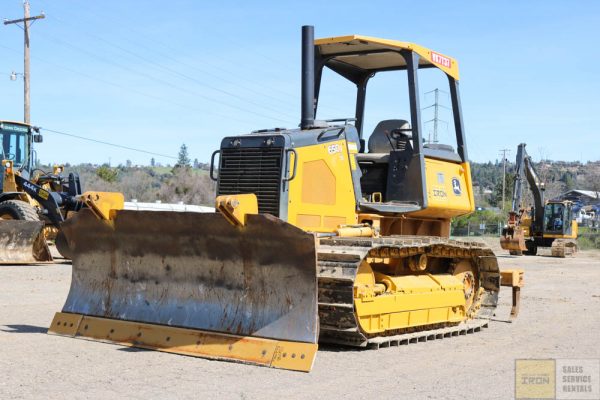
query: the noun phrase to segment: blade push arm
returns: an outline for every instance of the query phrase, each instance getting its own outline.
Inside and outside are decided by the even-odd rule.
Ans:
[[[57,226],[65,220],[60,210],[60,206],[64,205],[66,210],[77,210],[81,208],[81,202],[76,199],[75,195],[68,193],[48,191],[36,184],[35,184],[19,175],[15,175],[15,181],[17,185],[21,187],[23,191],[40,203],[45,211],[47,216],[53,224]],[[70,177],[69,181],[74,181],[75,177]]]

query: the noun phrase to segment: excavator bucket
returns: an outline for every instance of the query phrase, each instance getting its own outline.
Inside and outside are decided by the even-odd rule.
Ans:
[[[510,254],[516,254],[520,255],[522,252],[527,251],[523,230],[518,227],[516,228],[509,228],[504,232],[500,239],[501,248],[505,250],[509,250]]]
[[[0,264],[23,264],[52,261],[52,257],[44,236],[43,231],[44,223],[40,221],[8,220],[0,219]]]
[[[113,342],[133,346],[208,358],[223,359],[308,372],[311,368],[317,348],[318,329],[317,296],[316,245],[313,235],[269,215],[248,215],[245,227],[234,227],[219,213],[136,211],[118,210],[111,221],[100,220],[85,209],[63,223],[62,227],[72,258],[72,283],[63,310],[55,315],[49,333]]]

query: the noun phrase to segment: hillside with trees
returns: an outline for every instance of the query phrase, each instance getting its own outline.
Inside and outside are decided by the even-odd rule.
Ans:
[[[82,190],[111,191],[122,192],[127,201],[136,200],[140,202],[149,202],[178,203],[204,205],[213,205],[215,186],[208,174],[208,165],[197,161],[191,162],[187,147],[184,143],[180,150],[177,162],[173,165],[162,165],[151,159],[148,166],[133,165],[129,161],[124,164],[113,167],[107,164],[100,165],[86,164],[73,165],[65,164],[65,174],[72,172],[78,173],[82,183]],[[44,170],[52,170],[51,166],[40,166]]]
[[[73,165],[65,164],[65,173],[76,172],[80,175],[84,190],[117,191],[124,193],[126,200],[136,199],[141,202],[153,202],[157,201],[173,203],[182,202],[186,204],[213,205],[215,185],[208,175],[209,164],[196,160],[192,161],[187,146],[182,144],[177,161],[174,165],[162,165],[152,158],[147,165],[134,165],[129,161],[118,166],[85,164]],[[600,191],[600,160],[586,163],[544,160],[535,164],[539,176],[546,184],[546,198],[552,198],[570,189],[596,190]],[[501,161],[482,163],[471,163],[476,205],[484,208],[501,209],[503,165]],[[515,164],[507,161],[506,171],[505,210],[510,207],[515,170]],[[45,170],[51,170],[51,166],[40,166]]]
[[[573,162],[544,160],[534,164],[540,178],[545,183],[546,193],[546,198],[551,199],[569,190],[575,189],[600,191],[600,161],[588,162],[584,164],[577,161]],[[482,207],[496,207],[501,208],[502,196],[502,185],[503,167],[502,162],[497,161],[493,163],[472,163],[471,166],[476,204]],[[510,206],[515,175],[515,164],[508,162],[506,168],[505,210]],[[529,192],[525,190],[525,195],[530,196]]]

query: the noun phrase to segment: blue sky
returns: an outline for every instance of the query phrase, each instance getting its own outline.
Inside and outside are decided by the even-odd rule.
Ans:
[[[461,95],[470,158],[475,161],[496,160],[501,148],[509,148],[513,159],[518,142],[526,142],[533,159],[543,158],[586,161],[600,159],[600,53],[597,42],[600,37],[600,2],[594,1],[498,1],[428,2],[400,1],[272,1],[117,1],[31,0],[32,15],[44,11],[48,18],[33,24],[31,35],[32,61],[32,122],[37,126],[176,157],[180,145],[186,142],[192,158],[207,161],[223,136],[246,133],[256,129],[279,126],[294,127],[299,123],[300,62],[300,25],[314,24],[317,38],[355,33],[414,42],[457,58],[461,71]],[[37,147],[39,158],[45,162],[77,162],[148,163],[152,155],[96,144],[46,132],[44,143]],[[10,71],[22,72],[22,32],[17,26],[0,26],[0,119],[22,119],[22,81],[9,81]],[[389,75],[374,80],[368,96],[366,133],[381,119],[408,117],[402,98],[406,96],[403,79]],[[352,89],[338,78],[328,75],[324,81],[321,117],[352,117]],[[2,0],[0,17],[12,19],[22,16],[22,0]],[[421,81],[422,93],[436,87],[434,82]],[[156,156],[156,160],[166,165],[174,160]],[[422,106],[430,105],[432,97],[423,97]]]

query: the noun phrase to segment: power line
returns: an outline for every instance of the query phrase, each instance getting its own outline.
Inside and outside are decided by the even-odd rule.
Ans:
[[[247,104],[251,104],[255,106],[260,107],[287,117],[295,118],[295,116],[291,116],[281,112],[279,109],[272,108],[223,89],[210,84],[206,83],[186,74],[148,58],[117,44],[115,44],[101,37],[85,31],[83,33],[94,39],[104,43],[121,51],[145,62],[156,67],[190,81],[235,99],[242,101]],[[62,23],[70,24],[68,22],[54,16],[50,17]],[[165,56],[171,61],[175,61],[171,56]],[[146,73],[144,76],[149,77]],[[287,121],[279,120],[286,123]]]
[[[32,57],[37,60],[64,70],[104,84],[118,88],[124,91],[134,93],[138,95],[163,102],[193,111],[199,111],[217,116],[232,121],[240,122],[246,124],[253,124],[254,122],[223,114],[207,109],[202,109],[185,104],[170,100],[170,99],[154,95],[120,85],[113,82],[98,78],[77,70],[37,57]],[[16,50],[0,44],[0,48],[3,48],[13,52],[18,53],[18,51]]]
[[[207,96],[176,85],[164,80],[131,68],[120,64],[88,51],[54,36],[46,34],[44,37],[51,40],[64,45],[110,65],[112,65],[127,71],[135,75],[142,76],[146,78],[157,82],[190,95],[202,98],[212,103],[217,103],[227,107],[233,108],[243,112],[255,115],[264,118],[286,123],[290,123],[290,120],[285,120],[267,115],[216,99]]]
[[[181,53],[181,51],[174,48],[174,47],[161,42],[150,36],[131,28],[130,24],[118,20],[111,16],[103,16],[102,19],[111,21],[128,31],[133,33],[139,36],[147,38],[152,42],[153,46],[149,47],[144,43],[132,40],[130,37],[124,36],[123,39],[133,44],[137,47],[141,47],[150,51],[154,54],[159,54],[164,58],[188,68],[196,70],[224,82],[235,85],[238,88],[242,88],[250,92],[281,102],[283,98],[274,96],[252,88],[243,83],[235,82],[229,79],[222,77],[215,73],[184,62],[178,59],[176,60],[170,56],[174,53]],[[97,36],[85,31],[82,32],[85,34],[135,56],[140,58],[141,56],[121,46],[115,44],[101,37]],[[262,86],[261,89],[269,89],[283,94],[290,97],[296,98],[297,96],[288,92],[281,91],[279,88]],[[235,65],[240,65],[237,63],[215,55],[210,56]],[[73,26],[75,25],[54,16],[52,18],[64,24]],[[156,48],[156,44],[166,49],[169,53],[163,52]],[[225,72],[221,66],[215,66],[215,69]],[[84,5],[81,3],[77,5],[81,8]],[[91,14],[91,10],[87,8],[87,12]],[[94,11],[95,20],[98,16]],[[263,68],[260,72],[265,72]],[[292,104],[288,104],[291,109]],[[204,60],[204,63],[210,64]],[[230,75],[234,75],[229,72]]]
[[[435,99],[433,104],[422,109],[424,110],[433,107],[434,109],[434,117],[430,120],[426,121],[425,124],[433,122],[433,140],[430,131],[428,142],[433,143],[438,143],[438,125],[440,122],[445,124],[448,128],[448,122],[439,118],[439,107],[444,108],[448,110],[448,108],[439,104],[439,93],[441,92],[447,94],[448,93],[437,88],[433,90],[425,93],[424,94],[425,96],[430,93],[434,93]]]
[[[175,159],[179,159],[176,157],[163,154],[130,147],[117,144],[100,140],[90,138],[69,133],[40,127],[39,129],[44,131],[66,136],[88,141],[105,145],[137,152],[166,158]]]
[[[237,89],[243,89],[249,92],[274,100],[278,102],[277,107],[281,107],[283,101],[285,106],[291,109],[296,108],[296,104],[289,104],[290,98],[298,100],[297,95],[273,86],[258,85],[254,82],[248,81],[236,82],[218,75],[211,71],[200,68],[198,66],[184,62],[179,59],[172,59],[171,54],[180,54],[182,51],[174,47],[146,34],[132,28],[128,21],[116,19],[113,15],[108,15],[104,14],[101,19],[111,21],[124,29],[137,35],[148,39],[154,45],[150,48],[146,43],[133,40],[129,36],[125,35],[122,39],[128,41],[137,47],[141,47],[146,49],[186,68],[195,70],[229,84],[235,85]],[[254,55],[259,56],[270,62],[262,65],[258,68],[245,64],[245,68],[249,68],[261,73],[265,73],[265,66],[276,65],[281,65],[281,60],[272,58],[261,53],[253,52]],[[105,39],[84,31],[87,35],[95,38],[132,55],[139,58],[148,59],[120,46],[115,44]],[[286,100],[281,97],[274,96],[263,91],[254,89],[248,85],[257,86],[261,89],[267,89],[285,96]],[[211,58],[220,60],[232,65],[239,66],[238,62],[232,61],[212,53]],[[83,5],[89,15],[93,14],[96,20],[98,16],[96,10],[92,10],[88,7],[85,7],[83,3],[78,4],[80,10]],[[217,66],[212,64],[216,70],[227,73],[236,78],[239,75],[223,69],[221,65]],[[346,112],[335,107],[327,106],[321,106],[320,108],[338,112]],[[272,110],[282,114],[280,110],[276,109],[260,104],[260,107]],[[74,25],[57,17],[52,17],[62,23]],[[168,53],[157,49],[156,45],[162,46]],[[232,43],[237,43],[232,40],[222,37],[221,40],[226,40]],[[281,74],[281,69],[270,69]],[[166,67],[151,61],[150,61],[162,68]],[[212,63],[202,60],[206,64]],[[196,81],[202,85],[207,85],[200,82]],[[238,41],[237,45],[242,45]],[[297,116],[294,116],[294,122]],[[47,4],[44,0],[40,0]],[[249,102],[256,104],[252,101]]]

